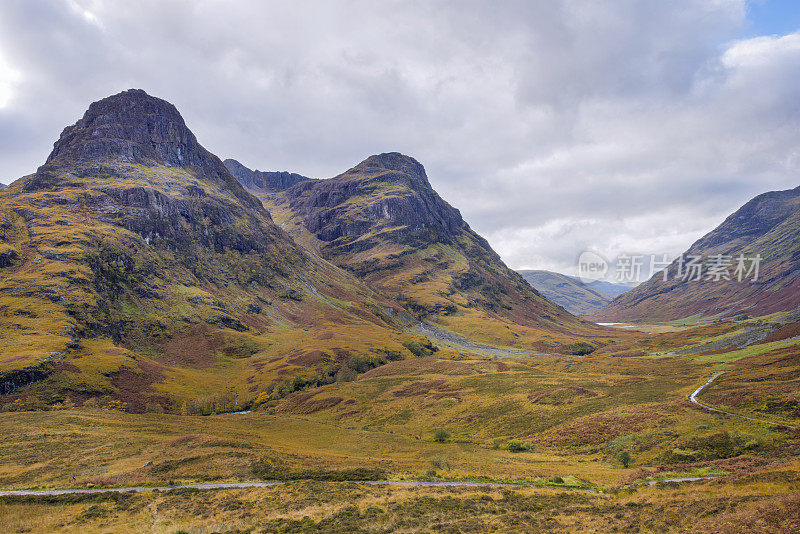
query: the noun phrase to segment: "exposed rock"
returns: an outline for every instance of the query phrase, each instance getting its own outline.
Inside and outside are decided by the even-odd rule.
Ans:
[[[434,241],[449,242],[464,229],[465,224],[459,212],[441,199],[431,187],[423,166],[413,158],[397,153],[388,153],[370,157],[346,172],[332,179],[301,182],[286,191],[292,210],[303,220],[303,224],[321,240],[346,251],[369,246],[362,238],[366,234],[385,228],[396,228],[391,236],[381,236],[412,244],[421,232],[423,245]],[[362,198],[362,202],[352,203],[352,198]]]
[[[196,167],[206,178],[214,181],[228,190],[246,205],[254,207],[259,204],[230,174],[220,160],[200,145],[175,107],[168,102],[151,96],[139,89],[131,89],[91,104],[82,118],[72,126],[65,128],[42,169],[37,172],[37,177],[28,183],[33,187],[47,187],[47,180],[55,180],[47,171],[64,166],[74,167],[81,163],[112,161],[146,165],[159,164],[178,167]]]

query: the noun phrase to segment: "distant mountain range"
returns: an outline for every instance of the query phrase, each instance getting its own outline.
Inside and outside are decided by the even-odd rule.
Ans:
[[[563,307],[569,312],[578,316],[589,316],[610,302],[615,297],[631,289],[631,286],[601,281],[593,281],[586,284],[576,277],[570,276],[555,272],[543,270],[520,270],[519,272],[527,282],[544,296]]]
[[[742,314],[755,316],[790,310],[800,306],[800,187],[791,190],[768,192],[754,198],[730,216],[714,230],[697,241],[668,268],[666,282],[661,272],[631,291],[620,296],[591,316],[596,320],[619,321],[674,320],[692,316],[707,317],[729,317]]]

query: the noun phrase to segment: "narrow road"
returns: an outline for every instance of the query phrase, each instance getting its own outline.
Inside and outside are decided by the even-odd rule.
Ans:
[[[202,490],[221,489],[254,488],[268,487],[282,484],[285,482],[276,481],[272,482],[219,483],[192,484],[161,486],[141,486],[110,488],[68,489],[38,490],[0,490],[0,497],[5,496],[51,496],[81,494],[117,493],[155,491],[169,491],[179,489],[195,489]]]
[[[221,489],[262,488],[285,484],[287,483],[283,481],[273,481],[269,482],[215,483],[156,486],[142,486],[107,488],[34,490],[0,490],[0,497],[7,496],[52,496],[82,494],[118,493],[156,491],[163,492],[182,489],[212,490]],[[429,481],[402,481],[380,480],[378,481],[353,481],[355,482],[370,485],[393,485],[417,487],[468,487],[483,488],[506,487],[533,487],[525,484],[477,482]]]
[[[269,482],[213,483],[158,486],[143,486],[108,488],[70,489],[30,490],[0,490],[0,497],[11,496],[38,496],[45,497],[65,495],[115,493],[138,493],[150,491],[157,491],[164,492],[182,489],[213,490],[220,489],[263,488],[286,484],[283,480]],[[415,481],[405,480],[401,481],[379,480],[377,481],[352,481],[358,483],[375,486],[435,487],[503,488],[530,488],[549,487],[554,488],[559,486],[541,486],[526,484],[480,482],[436,481]],[[678,478],[654,481],[647,483],[653,485],[668,482],[688,482],[719,478],[715,476],[697,477]],[[581,490],[598,494],[597,490],[578,487],[560,487],[566,490]]]
[[[697,400],[697,396],[707,387],[711,385],[714,380],[725,373],[725,370],[714,375],[705,383],[696,389],[689,397],[690,401],[706,409],[716,412],[736,417],[755,422],[771,425],[780,425],[795,430],[799,429],[797,427],[783,423],[756,418],[735,413],[712,407]]]

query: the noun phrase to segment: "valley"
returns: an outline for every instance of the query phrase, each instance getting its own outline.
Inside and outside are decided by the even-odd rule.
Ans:
[[[762,283],[735,287],[649,282],[614,296],[559,274],[537,271],[549,284],[540,292],[509,266],[435,189],[421,162],[395,151],[373,155],[333,178],[312,179],[293,172],[255,171],[232,159],[221,160],[201,146],[173,104],[131,89],[92,104],[81,119],[64,130],[43,166],[0,190],[0,428],[0,524],[6,532],[109,532],[129,529],[154,532],[632,531],[732,532],[745,521],[768,533],[800,529],[800,340],[795,285],[796,189],[759,197],[689,249],[725,253],[768,245]],[[558,289],[567,290],[566,309],[557,303]]]

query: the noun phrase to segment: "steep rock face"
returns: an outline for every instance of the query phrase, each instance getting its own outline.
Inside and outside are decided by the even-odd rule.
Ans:
[[[151,96],[139,89],[131,89],[91,104],[82,118],[73,125],[65,128],[40,172],[62,166],[73,167],[92,163],[107,162],[189,168],[194,167],[207,179],[217,182],[239,200],[250,206],[257,206],[255,201],[230,174],[219,159],[201,146],[175,107],[168,102]]]
[[[364,236],[382,234],[380,239],[388,239],[413,245],[424,245],[432,242],[449,243],[467,227],[458,211],[442,200],[431,187],[423,166],[412,158],[395,152],[372,156],[353,168],[331,180],[322,180],[300,183],[285,192],[292,210],[303,220],[303,224],[320,239],[341,252],[367,249],[375,242]]]
[[[208,164],[210,156],[198,143],[195,137],[189,130],[175,107],[170,103],[147,95],[144,91],[133,89],[91,104],[82,118],[72,126],[65,128],[47,160],[48,164],[60,163],[74,164],[82,161],[112,158],[131,163],[143,163],[156,162],[179,167],[194,165],[202,167]]]
[[[694,243],[684,254],[685,259],[693,256],[700,257],[705,268],[718,254],[727,257],[731,264],[727,274],[730,280],[709,278],[705,269],[701,281],[678,276],[680,266],[677,259],[668,269],[668,280],[664,282],[662,273],[617,298],[592,316],[598,320],[621,321],[650,320],[674,320],[696,315],[705,316],[731,316],[742,313],[758,315],[790,310],[800,306],[800,188],[766,193],[754,198],[730,216],[714,230]],[[739,281],[735,273],[738,255],[743,255],[748,259],[760,255],[761,261],[757,280],[753,280],[755,272]],[[747,261],[744,266],[749,270],[753,262]]]
[[[265,192],[272,191],[281,191],[290,187],[298,183],[310,180],[310,178],[294,173],[282,171],[266,171],[252,170],[246,167],[234,159],[226,159],[223,163],[231,174],[247,189],[253,189]]]

